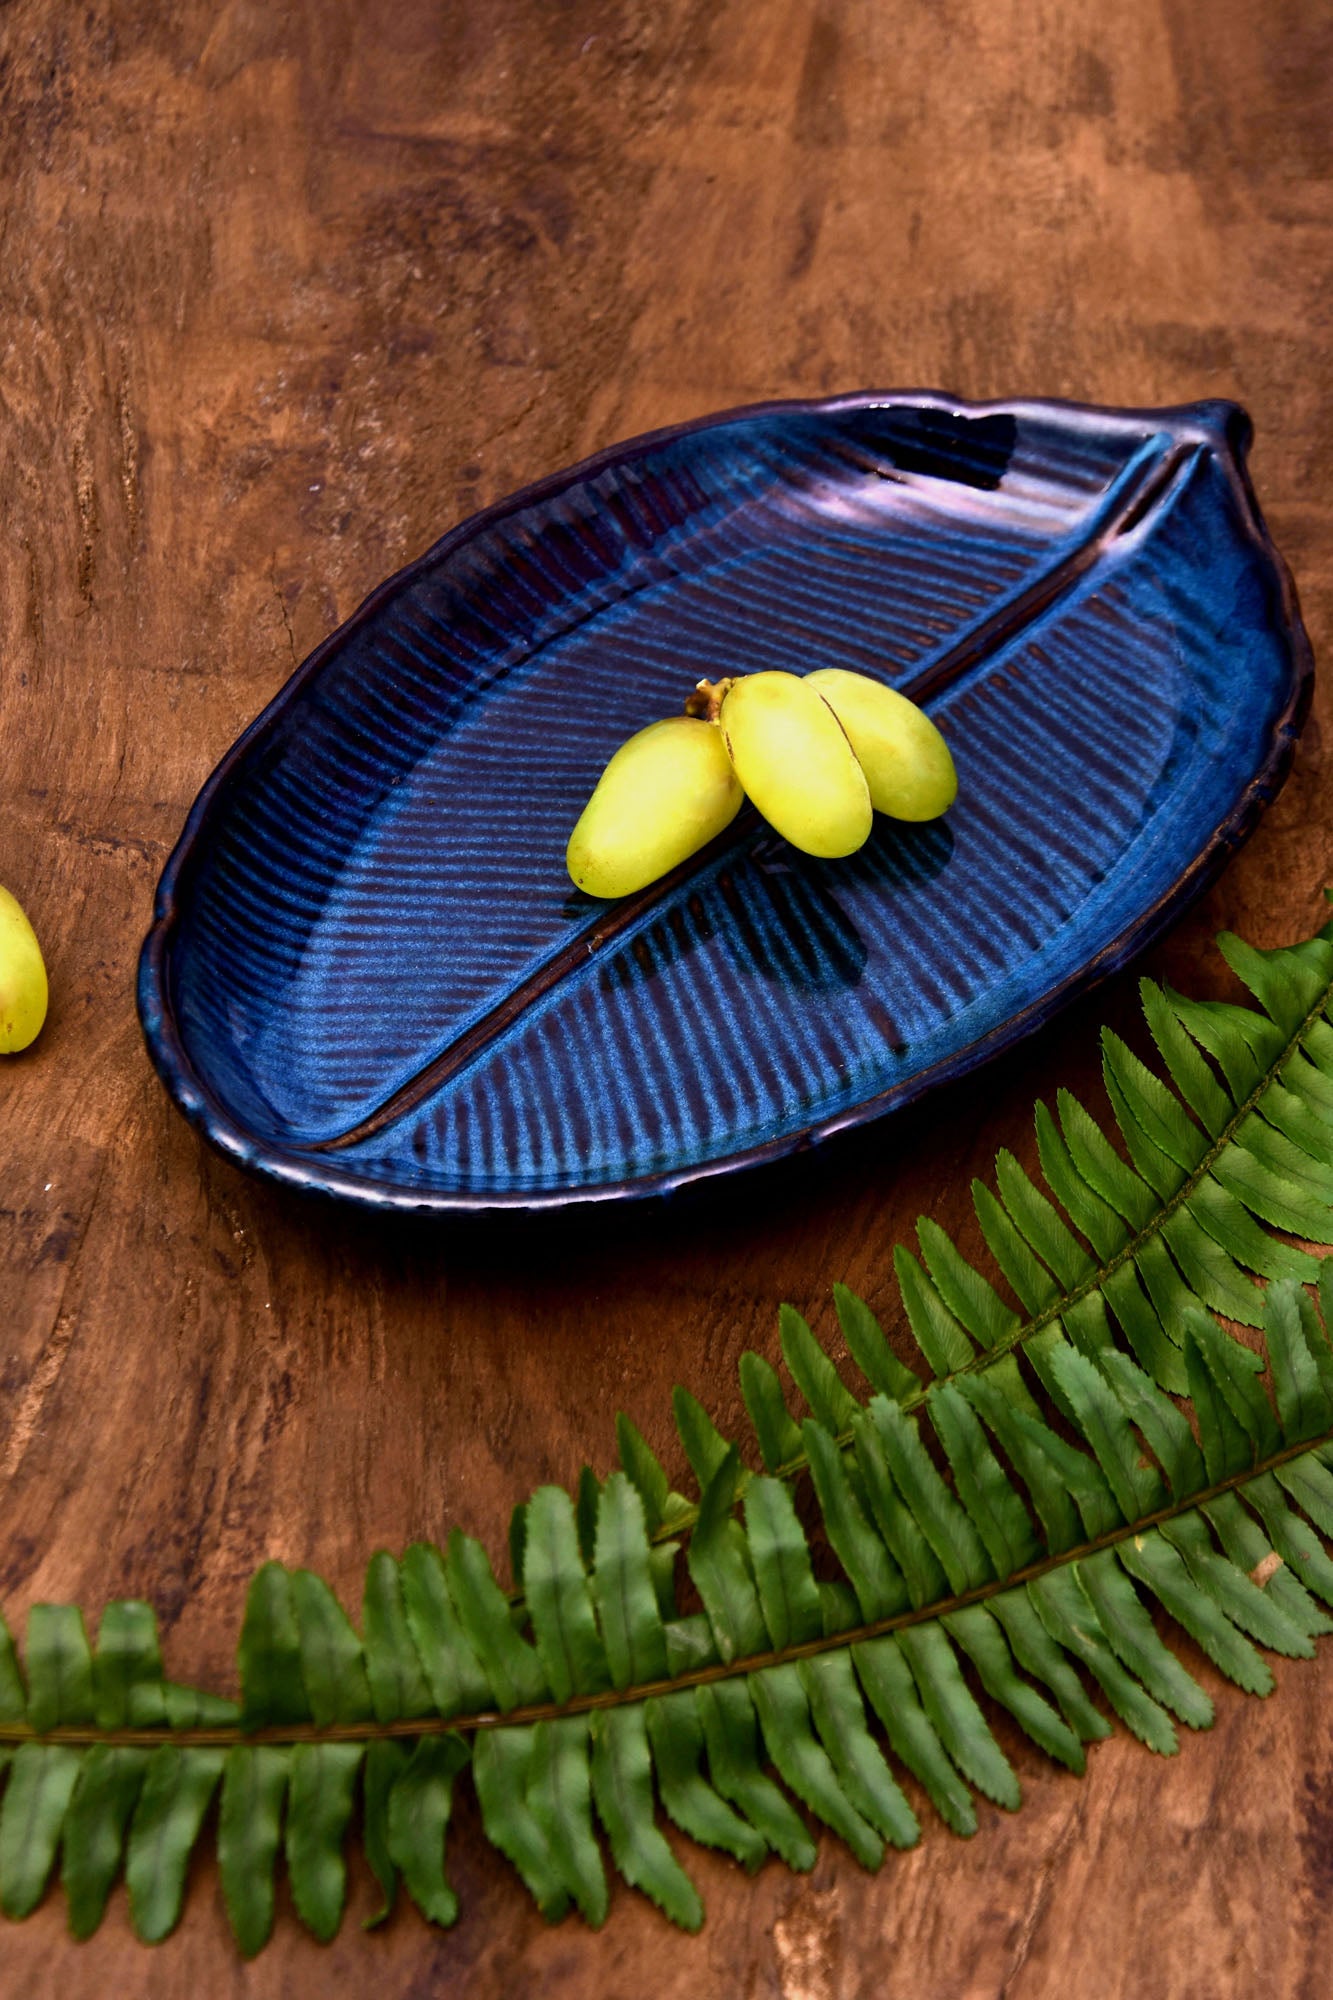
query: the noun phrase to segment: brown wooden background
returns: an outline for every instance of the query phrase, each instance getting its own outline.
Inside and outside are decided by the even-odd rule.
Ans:
[[[478,504],[619,436],[745,399],[875,385],[1147,403],[1234,394],[1256,417],[1255,482],[1297,578],[1317,656],[1333,643],[1333,142],[1333,13],[1315,0],[273,0],[0,0],[0,877],[24,899],[48,947],[55,1004],[39,1047],[0,1070],[0,1595],[17,1617],[33,1599],[148,1594],[162,1609],[171,1671],[226,1687],[247,1576],[268,1555],[318,1567],[355,1602],[367,1553],[460,1523],[500,1546],[510,1506],[537,1482],[611,1465],[613,1412],[626,1407],[677,1469],[667,1402],[676,1378],[732,1414],[740,1350],[776,1351],[776,1305],[789,1298],[829,1332],[828,1286],[843,1277],[893,1317],[888,1249],[924,1208],[971,1240],[965,1184],[1005,1142],[1030,1157],[1030,1099],[1062,1079],[1094,1091],[1096,1021],[1133,1022],[1132,981],[1123,980],[940,1109],[832,1145],[812,1165],[720,1189],[714,1203],[523,1226],[407,1227],[301,1204],[205,1154],[150,1073],[132,1007],[132,972],[157,873],[206,772],[295,664],[381,577]],[[956,2000],[1327,1995],[1333,1935],[1333,1645],[1311,1666],[1281,1664],[1267,1705],[1218,1686],[1218,1726],[1165,1764],[1119,1735],[1077,1783],[1007,1736],[1028,1796],[1016,1818],[988,1809],[971,1844],[930,1823],[921,1847],[868,1878],[830,1837],[810,1879],[689,1856],[710,1910],[705,1933],[687,1941],[622,1887],[600,1937],[572,1922],[548,1933],[465,1807],[450,1837],[463,1920],[445,1936],[403,1908],[385,1933],[362,1936],[372,1885],[358,1863],[341,1938],[321,1953],[281,1903],[275,1943],[248,1969],[236,1959],[206,1864],[174,1940],[151,1954],[132,1941],[121,1893],[92,1945],[67,1942],[60,1897],[0,1937],[0,1989],[34,1995],[709,1995]],[[1199,993],[1227,990],[1209,938],[1224,922],[1265,943],[1307,934],[1333,867],[1323,695],[1286,791],[1251,846],[1151,963]]]

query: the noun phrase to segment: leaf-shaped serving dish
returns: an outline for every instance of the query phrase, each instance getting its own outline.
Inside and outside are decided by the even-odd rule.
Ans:
[[[140,1010],[153,1059],[183,1111],[224,1151],[278,1179],[376,1204],[440,1209],[521,1206],[652,1192],[773,1157],[888,1111],[974,1068],[1143,948],[1210,879],[1282,781],[1308,698],[1312,664],[1289,579],[1261,524],[1243,465],[1250,424],[1232,404],[1122,413],[1038,401],[978,406],[918,392],[763,405],[657,433],[611,449],[472,518],[382,587],[304,663],[207,782],[163,876],[140,971]],[[960,774],[959,800],[945,821],[913,829],[879,820],[865,849],[840,864],[807,860],[746,810],[722,838],[666,881],[614,906],[574,893],[564,872],[564,843],[607,758],[630,733],[679,707],[701,676],[838,665],[881,676],[925,704],[947,733]]]

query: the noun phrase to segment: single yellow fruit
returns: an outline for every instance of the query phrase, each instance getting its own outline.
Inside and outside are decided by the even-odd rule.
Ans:
[[[654,723],[632,737],[613,755],[569,839],[566,858],[569,873],[576,886],[595,896],[610,899],[628,895],[654,881],[696,852],[729,825],[742,804],[742,792],[716,724],[680,715]]]
[[[859,849],[870,833],[873,815],[868,785],[838,717],[808,680],[782,671],[766,671],[736,679],[722,698],[720,727],[740,783],[760,813],[796,848],[822,858],[841,858]]]
[[[42,955],[35,933],[17,900],[0,886],[0,1053],[17,1053],[34,1042],[46,1018],[48,1002],[48,982]]]
[[[874,809],[904,821],[927,821],[945,812],[957,795],[957,777],[951,754],[939,730],[922,709],[901,694],[870,677],[843,669],[829,668],[805,676],[805,685],[816,690],[837,715],[865,775]]]

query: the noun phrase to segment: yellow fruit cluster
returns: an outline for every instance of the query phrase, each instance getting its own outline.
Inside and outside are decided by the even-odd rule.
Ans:
[[[647,886],[695,853],[729,825],[746,795],[766,820],[793,845],[818,858],[837,859],[855,852],[870,835],[874,810],[904,821],[929,821],[947,810],[958,792],[954,762],[939,730],[915,703],[868,676],[833,667],[805,675],[768,671],[700,685],[683,715],[654,723],[629,739],[610,759],[569,840],[566,866],[575,885],[598,898],[619,898]]]

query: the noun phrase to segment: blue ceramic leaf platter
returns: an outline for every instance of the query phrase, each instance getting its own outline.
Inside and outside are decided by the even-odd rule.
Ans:
[[[1132,413],[1036,402],[976,406],[911,392],[756,406],[619,445],[472,518],[382,587],[308,659],[208,780],[163,876],[140,967],[139,1008],[152,1058],[183,1112],[221,1149],[276,1179],[377,1205],[446,1210],[543,1205],[646,1194],[776,1157],[893,1109],[974,1068],[1140,951],[1213,877],[1283,780],[1309,696],[1311,662],[1289,578],[1262,526],[1244,468],[1249,422],[1232,404]],[[959,799],[945,820],[913,828],[878,819],[868,846],[843,863],[816,862],[788,847],[748,808],[713,846],[640,896],[604,905],[571,889],[564,843],[605,762],[630,733],[679,708],[700,677],[834,665],[876,675],[924,703],[947,735],[959,772]]]

